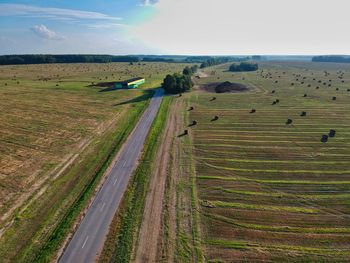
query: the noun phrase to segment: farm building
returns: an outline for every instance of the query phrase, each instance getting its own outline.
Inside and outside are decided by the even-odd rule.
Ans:
[[[131,89],[136,88],[140,85],[145,83],[145,79],[143,78],[137,77],[139,78],[135,78],[131,79],[116,83],[115,86],[115,88],[120,89]]]

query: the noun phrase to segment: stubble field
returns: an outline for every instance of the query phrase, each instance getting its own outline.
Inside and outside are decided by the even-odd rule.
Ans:
[[[259,72],[245,73],[227,73],[228,65],[223,65],[205,70],[208,77],[195,80],[199,86],[214,82],[230,81],[245,84],[250,88],[249,92],[217,94],[198,90],[189,95],[188,105],[194,107],[189,113],[189,125],[194,119],[198,124],[189,128],[193,141],[192,148],[196,174],[195,174],[202,234],[202,247],[207,261],[220,262],[244,261],[249,262],[263,261],[298,262],[344,262],[350,259],[350,94],[350,66],[340,64],[289,62],[260,62]],[[330,137],[327,142],[321,142],[321,136],[329,133],[330,129],[336,130],[336,137]],[[288,119],[292,120],[292,124],[286,124]],[[301,116],[302,111],[306,111],[306,116]]]
[[[6,66],[0,67],[0,202],[0,256],[4,261],[31,262],[37,259],[50,258],[59,245],[76,215],[69,214],[70,209],[79,212],[86,202],[110,160],[132,129],[138,118],[147,105],[152,93],[148,88],[158,87],[165,74],[181,71],[184,64],[154,63],[142,63],[131,65],[127,63],[111,63],[109,64],[65,64]],[[88,86],[93,83],[123,80],[137,76],[146,77],[146,83],[141,89],[101,92],[103,88]]]

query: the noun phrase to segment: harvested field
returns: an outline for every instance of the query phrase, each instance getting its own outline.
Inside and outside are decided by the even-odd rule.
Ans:
[[[146,106],[152,93],[148,88],[159,86],[165,74],[182,70],[184,64],[146,63],[131,66],[127,63],[111,63],[109,64],[65,64],[4,66],[0,66],[0,95],[1,99],[0,112],[0,238],[0,257],[5,261],[30,262],[35,256],[68,209],[85,190],[89,184],[106,163],[109,155],[118,149]],[[92,83],[117,81],[143,75],[147,82],[141,89],[100,92],[101,87],[88,87]]]
[[[217,94],[216,99],[212,101],[212,94],[197,91],[190,95],[188,104],[195,109],[187,112],[190,120],[197,120],[197,125],[191,127],[189,132],[193,138],[193,154],[200,211],[203,250],[208,261],[219,262],[249,262],[266,261],[289,262],[347,262],[350,257],[350,95],[347,91],[350,81],[350,66],[330,63],[274,62],[261,62],[259,72],[232,74],[224,71],[229,65],[218,66],[208,69],[208,77],[196,80],[198,86],[219,81],[239,82],[252,88],[249,92],[232,94]],[[337,130],[333,137],[329,137],[327,142],[321,143],[322,134],[332,134],[331,129]],[[316,89],[319,81],[328,83],[331,78],[333,86],[323,85]],[[220,117],[215,121],[211,121],[214,115]],[[331,100],[335,94],[338,100]],[[293,121],[286,125],[288,118]],[[308,114],[300,116],[304,110]],[[250,109],[256,109],[253,115]]]

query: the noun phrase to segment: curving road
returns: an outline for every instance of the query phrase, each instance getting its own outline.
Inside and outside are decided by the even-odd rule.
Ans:
[[[155,118],[161,103],[163,96],[163,89],[157,89],[148,107],[142,116],[138,123],[121,150],[118,158],[110,172],[107,176],[106,180],[91,205],[70,242],[59,260],[60,263],[91,263],[95,262],[103,247],[111,223],[118,208],[131,176],[136,167],[142,151],[146,137]]]

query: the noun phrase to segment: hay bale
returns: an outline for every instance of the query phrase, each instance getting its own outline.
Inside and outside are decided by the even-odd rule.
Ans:
[[[254,109],[255,108],[251,109],[250,113],[255,113],[257,111]]]
[[[191,106],[188,110],[189,111],[191,111],[195,108]]]
[[[210,121],[215,121],[219,119],[219,117],[218,116],[214,116],[214,118]]]
[[[332,100],[335,101],[336,99],[335,95],[333,98],[332,96]]]
[[[209,101],[213,101],[216,100],[216,97],[211,97],[213,98]]]
[[[292,124],[293,120],[291,119],[287,119],[286,124],[287,125],[288,125]]]
[[[307,94],[304,94],[303,97],[307,97]]]
[[[321,139],[321,143],[322,142],[324,143],[328,141],[328,135],[322,135]]]
[[[333,137],[335,137],[336,131],[334,129],[330,129],[328,136],[332,138]]]
[[[278,99],[275,100],[277,104],[278,103],[281,101]]]
[[[307,113],[304,111],[302,111],[300,115],[301,116],[306,116]]]

